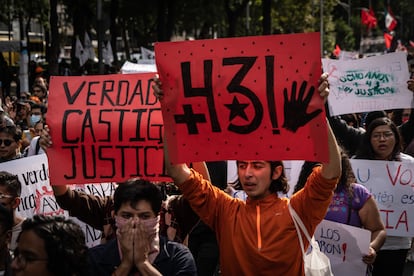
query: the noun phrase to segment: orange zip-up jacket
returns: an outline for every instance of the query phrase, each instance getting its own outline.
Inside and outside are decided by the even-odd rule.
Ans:
[[[248,198],[246,202],[238,199],[234,199],[202,178],[196,171],[192,170],[191,176],[183,183],[178,185],[184,196],[189,201],[191,206],[204,222],[215,230],[220,250],[220,266],[222,275],[278,275],[289,276],[304,275],[303,260],[297,233],[288,209],[289,198],[279,198],[277,194],[272,194],[260,200],[252,200]],[[339,179],[327,180],[321,176],[320,167],[316,167],[309,177],[305,188],[291,197],[290,202],[308,229],[309,233],[313,234],[316,227],[325,216],[338,180]]]

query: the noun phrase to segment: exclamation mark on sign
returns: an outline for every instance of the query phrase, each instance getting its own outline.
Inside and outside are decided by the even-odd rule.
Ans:
[[[265,57],[266,65],[266,92],[268,105],[269,115],[272,125],[273,130],[273,134],[280,134],[280,131],[278,127],[276,108],[274,92],[274,56],[267,56]]]
[[[343,260],[344,262],[346,258],[345,254],[346,255],[347,244],[345,243],[342,244],[343,254]]]

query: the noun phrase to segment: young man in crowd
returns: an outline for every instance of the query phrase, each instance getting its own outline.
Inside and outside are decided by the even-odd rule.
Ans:
[[[159,214],[161,209],[162,199],[162,194],[155,184],[141,179],[131,179],[123,183],[119,183],[113,196],[114,208],[113,214],[117,228],[117,233],[116,238],[90,249],[91,275],[132,275],[137,272],[140,275],[196,275],[196,268],[194,260],[188,248],[181,244],[167,240],[167,238],[159,235]]]
[[[314,233],[316,227],[324,217],[329,205],[341,171],[340,153],[334,136],[328,126],[329,162],[325,163],[311,174],[305,188],[290,199],[278,197],[277,191],[286,192],[288,186],[282,161],[250,160],[238,160],[238,178],[242,187],[248,196],[246,202],[229,197],[225,192],[215,187],[194,170],[189,168],[186,164],[171,164],[168,154],[167,144],[164,140],[165,156],[167,171],[199,217],[216,232],[220,250],[220,267],[223,275],[254,275],[258,273],[262,275],[304,275],[304,268],[301,248],[299,244],[297,233],[288,209],[289,203],[302,219],[310,234]],[[321,96],[326,99],[329,93],[327,75],[322,75],[318,89]],[[157,78],[154,87],[154,92],[163,105],[163,93],[160,82]]]
[[[20,152],[22,133],[20,129],[16,125],[7,123],[0,127],[0,163],[23,157]]]

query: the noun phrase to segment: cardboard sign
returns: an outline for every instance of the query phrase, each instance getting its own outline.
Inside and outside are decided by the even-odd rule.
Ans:
[[[325,72],[329,73],[330,93],[328,100],[331,116],[335,115],[393,109],[408,108],[412,108],[413,93],[408,90],[406,81],[409,79],[409,72],[405,53],[399,52],[348,61],[328,59],[322,59],[323,67]]]
[[[35,214],[56,215],[68,215],[57,203],[50,185],[49,172],[49,166],[47,158],[45,154],[38,155],[27,157],[1,163],[1,170],[18,176],[22,186],[21,197],[21,201],[17,211],[22,217],[31,217]]]
[[[48,114],[47,121],[51,131],[53,146],[47,151],[51,170],[50,175],[53,185],[68,184],[98,183],[111,181],[116,182],[123,181],[129,178],[139,177],[151,180],[167,180],[164,167],[162,136],[163,122],[159,103],[152,91],[152,84],[153,72],[144,74],[128,74],[70,77],[51,77]]]
[[[165,96],[162,102],[162,111],[168,142],[170,158],[173,163],[181,163],[195,161],[244,160],[308,160],[327,161],[328,157],[326,122],[323,101],[318,92],[318,83],[321,73],[319,46],[320,37],[318,33],[280,35],[157,43],[155,49],[157,67]]]
[[[53,216],[58,215],[69,217],[68,213],[59,206],[57,202],[50,184],[49,173],[49,166],[46,154],[41,154],[33,156],[22,158],[7,162],[1,163],[1,170],[6,171],[12,174],[17,175],[22,185],[21,196],[21,202],[16,211],[19,216],[28,218],[38,214],[51,215]],[[91,184],[79,185],[72,188],[84,190],[84,192],[98,196],[106,196],[113,195],[116,187],[115,183],[100,183],[98,184]],[[94,228],[89,225],[84,223],[73,217],[70,217],[72,219],[80,225],[85,235],[85,241],[88,247],[92,247],[101,243],[101,231]]]
[[[321,251],[329,257],[333,274],[336,276],[361,275],[362,276],[366,275],[366,271],[367,265],[362,260],[363,256],[368,254],[371,237],[371,232],[365,229],[360,228],[327,220],[323,220],[316,229],[314,235],[319,245]]]
[[[368,160],[350,159],[352,167],[358,183],[366,186],[376,200],[381,217],[388,235],[393,236],[399,236],[414,237],[414,211],[413,207],[414,203],[414,162],[404,161],[405,162],[390,161]]]

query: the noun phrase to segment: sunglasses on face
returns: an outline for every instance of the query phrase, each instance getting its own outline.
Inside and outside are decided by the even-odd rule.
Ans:
[[[0,146],[3,144],[7,147],[11,145],[14,141],[15,140],[9,139],[0,139]]]

